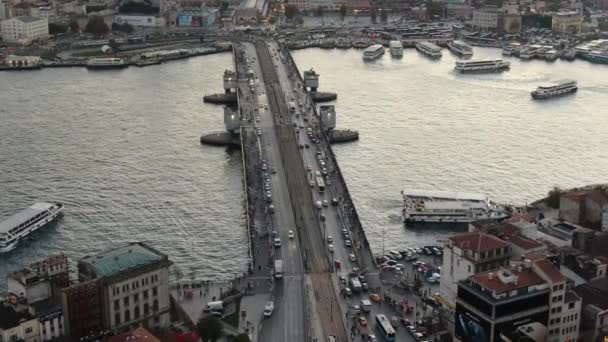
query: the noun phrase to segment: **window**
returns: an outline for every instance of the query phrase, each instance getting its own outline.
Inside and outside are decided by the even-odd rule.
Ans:
[[[129,296],[125,296],[123,300],[124,304],[125,307],[129,305]]]
[[[468,265],[468,271],[470,274],[471,270],[471,265]]]
[[[139,306],[136,306],[134,309],[134,318],[137,319],[139,318],[140,314],[140,310]]]
[[[153,302],[153,311],[157,311],[158,309],[158,300],[155,299]]]
[[[152,295],[156,297],[158,294],[158,289],[157,287],[153,287],[152,290]]]
[[[564,289],[564,284],[563,283],[559,285],[559,289],[562,290]]]
[[[558,289],[558,285],[554,285],[552,289],[553,291],[557,291]]]
[[[18,336],[15,334],[16,335],[11,335],[10,340],[12,341],[16,341],[18,340]]]
[[[127,309],[126,311],[125,309],[125,322],[127,322],[131,320],[130,313],[131,312]]]
[[[148,299],[148,290],[144,290],[143,293],[143,298],[144,300]]]
[[[29,327],[25,329],[25,333],[28,334],[32,332],[34,330],[30,327]]]
[[[115,325],[120,325],[121,321],[120,317],[120,313],[116,313],[115,316]]]
[[[144,315],[148,315],[149,313],[149,305],[150,304],[146,303],[144,305]]]
[[[160,318],[157,316],[154,317],[154,322],[155,324],[159,324],[160,322]]]
[[[575,303],[574,302],[570,302],[568,307],[569,309],[573,309],[575,307]]]
[[[134,301],[136,304],[139,300],[139,293],[135,293],[133,297],[134,297]]]
[[[117,299],[115,300],[114,301],[114,310],[119,310],[120,308],[119,300]]]

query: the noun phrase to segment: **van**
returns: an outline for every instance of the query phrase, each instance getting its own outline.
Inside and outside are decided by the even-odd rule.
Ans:
[[[363,312],[370,312],[371,310],[371,301],[367,299],[362,299],[360,303],[360,306]]]
[[[208,302],[203,308],[203,312],[208,312],[212,311],[221,312],[223,311],[223,301],[211,301],[213,302]]]

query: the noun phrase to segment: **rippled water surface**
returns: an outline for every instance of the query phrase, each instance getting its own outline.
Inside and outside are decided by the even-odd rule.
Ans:
[[[142,240],[169,254],[183,278],[230,277],[245,270],[247,250],[244,222],[240,151],[199,146],[200,133],[223,129],[222,108],[201,103],[202,94],[221,91],[221,79],[224,68],[233,68],[231,54],[219,54],[143,68],[131,68],[120,71],[91,72],[84,69],[53,69],[24,73],[0,73],[0,215],[8,215],[36,201],[56,200],[66,203],[66,213],[58,224],[32,236],[11,253],[0,256],[0,282],[6,272],[52,253],[64,252],[73,260],[128,241]],[[334,147],[374,250],[435,241],[445,230],[405,230],[400,221],[400,191],[407,189],[453,190],[486,193],[498,201],[520,203],[541,197],[554,183],[565,187],[607,181],[608,109],[608,67],[579,62],[521,62],[513,58],[511,71],[500,74],[463,76],[452,72],[454,59],[446,50],[441,61],[428,60],[413,50],[406,50],[403,60],[393,60],[388,53],[379,61],[363,63],[360,50],[332,50],[308,49],[293,53],[301,70],[313,67],[321,74],[321,89],[340,93],[336,106],[339,128],[358,129],[362,135],[359,142]],[[546,102],[531,101],[528,92],[543,82],[570,77],[579,81],[580,91],[574,96]],[[499,49],[475,49],[476,58],[499,57]]]

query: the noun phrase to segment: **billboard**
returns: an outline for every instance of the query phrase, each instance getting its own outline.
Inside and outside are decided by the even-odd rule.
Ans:
[[[459,303],[457,303],[455,315],[455,336],[463,342],[487,342],[491,340],[491,324],[469,310],[465,308]]]
[[[178,17],[178,26],[181,27],[201,27],[203,22],[201,17],[199,16],[181,15],[179,16]]]

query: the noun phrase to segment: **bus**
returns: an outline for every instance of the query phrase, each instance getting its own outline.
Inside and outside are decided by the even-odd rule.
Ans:
[[[274,275],[275,278],[277,279],[281,279],[283,274],[282,269],[283,264],[282,260],[275,260]]]
[[[317,176],[315,177],[319,192],[322,193],[324,192],[324,182],[322,176]]]
[[[384,314],[377,314],[376,317],[377,328],[378,330],[384,338],[384,340],[388,342],[392,342],[396,341],[396,334],[394,329],[391,324],[387,318]]]
[[[290,112],[293,112],[291,113],[295,112],[296,108],[295,102],[289,102],[289,104],[288,104]]]

